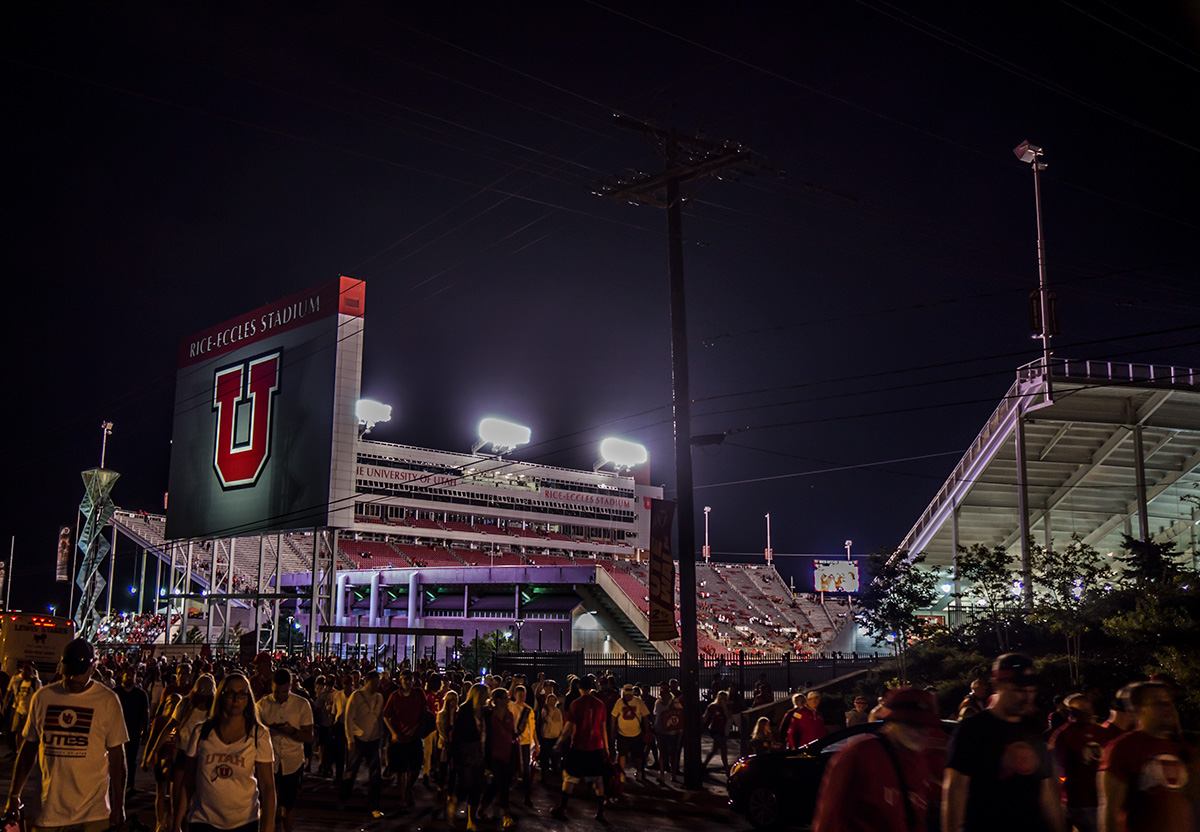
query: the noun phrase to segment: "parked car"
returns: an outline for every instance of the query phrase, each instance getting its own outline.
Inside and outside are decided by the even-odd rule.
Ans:
[[[737,760],[731,769],[728,781],[729,804],[732,810],[745,816],[755,829],[768,830],[786,827],[807,827],[811,825],[821,780],[830,758],[850,740],[865,733],[879,733],[884,723],[874,722],[839,730],[798,749],[746,756]],[[942,729],[947,736],[956,724],[952,721],[943,721]]]

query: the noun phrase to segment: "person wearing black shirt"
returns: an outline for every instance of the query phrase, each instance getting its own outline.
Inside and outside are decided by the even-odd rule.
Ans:
[[[951,737],[943,785],[942,824],[943,832],[1013,832],[1065,832],[1066,828],[1057,782],[1052,778],[1050,760],[1040,723],[1029,718],[1037,691],[1037,679],[1031,658],[1013,652],[999,657],[992,666],[996,696],[988,709],[961,722]]]
[[[121,684],[115,691],[123,709],[124,718],[129,738],[124,747],[128,772],[126,783],[127,793],[132,793],[134,789],[135,774],[137,770],[138,751],[141,740],[149,721],[149,704],[146,692],[136,685],[136,678],[133,670],[127,668],[122,675]]]

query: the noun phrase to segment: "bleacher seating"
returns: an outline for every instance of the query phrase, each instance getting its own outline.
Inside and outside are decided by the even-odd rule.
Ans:
[[[545,534],[547,539],[553,541],[572,542],[573,538],[560,532],[553,531],[549,531]]]
[[[543,566],[566,566],[575,565],[575,562],[565,555],[555,555],[525,552],[524,556],[529,563],[533,565]]]
[[[424,518],[407,518],[407,525],[416,529],[422,529],[434,531],[443,531],[444,527],[432,519]]]
[[[508,532],[502,528],[492,524],[477,524],[472,527],[473,531],[480,534],[508,536]]]
[[[461,521],[451,521],[447,520],[442,522],[442,525],[446,531],[460,532],[465,533],[475,533],[476,530],[469,524]]]
[[[494,551],[490,549],[473,549],[455,548],[451,550],[468,566],[504,566],[521,565],[522,561],[519,554],[512,552],[504,552],[498,549]]]
[[[510,526],[507,529],[507,533],[518,538],[542,540],[544,537],[533,530]]]

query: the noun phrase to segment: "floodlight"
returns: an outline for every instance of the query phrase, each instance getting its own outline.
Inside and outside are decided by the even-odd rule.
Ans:
[[[361,431],[359,436],[366,436],[377,423],[391,421],[392,407],[371,399],[361,399],[356,404],[356,415]]]
[[[1013,151],[1016,157],[1021,161],[1025,163],[1030,163],[1034,161],[1043,154],[1043,149],[1030,143],[1026,140],[1016,147]]]
[[[610,464],[618,470],[629,469],[645,463],[648,459],[648,454],[646,448],[640,444],[614,437],[610,437],[603,440],[600,444],[600,459],[597,468],[604,464]]]
[[[511,451],[521,445],[528,444],[531,439],[531,432],[530,428],[497,418],[489,417],[481,420],[478,426],[479,441],[472,446],[472,453],[478,452],[484,445],[491,445],[496,455],[502,455]]]

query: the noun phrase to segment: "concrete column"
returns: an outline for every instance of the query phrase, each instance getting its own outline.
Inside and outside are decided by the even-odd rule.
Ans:
[[[959,544],[958,523],[959,506],[953,503],[950,514],[953,578],[954,612],[950,622],[952,627],[956,627],[960,624],[961,614],[961,589],[958,565]]]
[[[370,590],[368,624],[373,627],[379,626],[379,604],[380,582],[381,577],[379,572],[374,572],[371,577]],[[368,636],[367,642],[372,651],[376,647],[377,641],[377,635],[373,633]]]
[[[1030,534],[1027,473],[1027,456],[1026,452],[1023,408],[1018,406],[1014,435],[1015,439],[1020,544],[1021,548],[1022,600],[1027,612],[1031,612],[1033,608],[1033,589],[1031,555],[1029,538]]]
[[[419,571],[415,570],[409,576],[407,618],[406,626],[411,628],[420,626],[419,610],[421,587],[421,576]],[[411,633],[408,637],[408,653],[410,657],[415,655],[419,644],[419,637]]]
[[[1141,424],[1136,424],[1133,429],[1135,455],[1136,497],[1138,514],[1139,536],[1141,541],[1148,542],[1152,539],[1148,518],[1148,507],[1146,493],[1145,462],[1143,440],[1143,430]]]

